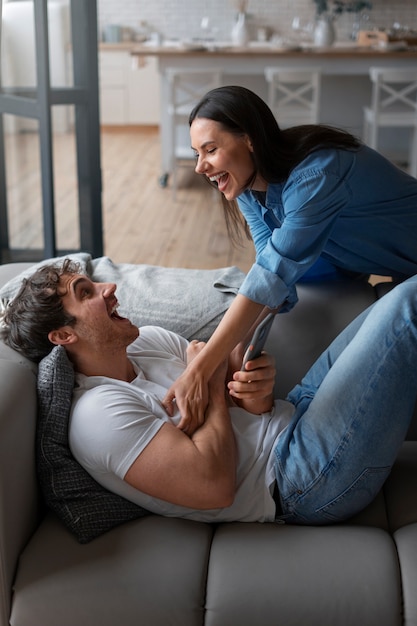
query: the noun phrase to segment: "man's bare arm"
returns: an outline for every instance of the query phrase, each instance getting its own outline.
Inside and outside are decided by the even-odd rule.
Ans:
[[[231,505],[234,499],[236,486],[236,452],[235,441],[230,419],[225,392],[225,367],[221,367],[221,373],[216,372],[210,383],[209,390],[210,399],[204,424],[190,436],[178,428],[168,423],[163,426],[132,465],[125,476],[125,481],[139,490],[152,496],[175,504],[195,509],[222,508]]]

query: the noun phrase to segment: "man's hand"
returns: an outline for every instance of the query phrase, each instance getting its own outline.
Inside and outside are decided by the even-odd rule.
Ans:
[[[276,372],[274,358],[266,353],[264,351],[259,358],[249,361],[246,365],[246,371],[234,371],[233,378],[228,384],[229,392],[239,406],[255,414],[260,414],[271,410],[273,403],[273,393]]]
[[[196,340],[191,340],[187,348],[186,354],[187,360],[187,365],[189,365],[202,350],[206,344],[205,342]]]

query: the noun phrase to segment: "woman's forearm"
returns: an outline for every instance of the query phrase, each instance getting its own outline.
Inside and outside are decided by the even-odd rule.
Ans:
[[[204,348],[191,365],[192,370],[208,380],[221,362],[227,359],[235,346],[245,339],[261,313],[265,309],[264,305],[254,302],[243,296],[238,294],[230,307],[225,314],[223,318]]]

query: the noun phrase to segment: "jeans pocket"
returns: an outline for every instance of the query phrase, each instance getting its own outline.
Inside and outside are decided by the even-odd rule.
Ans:
[[[316,510],[317,515],[322,517],[324,522],[338,522],[346,520],[361,511],[372,502],[382,487],[389,475],[391,470],[390,466],[375,468],[367,468],[345,489],[337,496]]]

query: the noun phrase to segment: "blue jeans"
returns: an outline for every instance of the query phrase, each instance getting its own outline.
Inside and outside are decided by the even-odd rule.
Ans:
[[[282,504],[282,521],[299,524],[327,524],[345,520],[361,510],[373,500],[388,476],[408,429],[417,395],[417,275],[398,286],[364,312],[346,328],[314,364],[300,384],[291,391],[288,398],[296,407],[293,420],[279,436],[274,450],[276,476]]]

